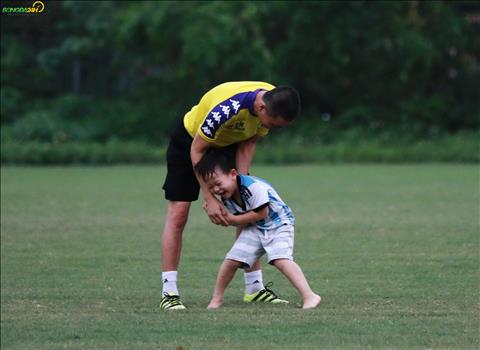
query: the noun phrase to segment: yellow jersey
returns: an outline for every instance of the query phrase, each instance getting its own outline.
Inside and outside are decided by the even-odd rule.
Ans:
[[[263,90],[271,91],[275,87],[272,85],[264,82],[246,81],[239,82],[230,82],[219,85],[209,91],[201,98],[200,102],[187,113],[184,118],[184,126],[193,139],[197,132],[206,141],[217,147],[223,147],[246,140],[256,135],[264,136],[268,133],[268,129],[262,126],[258,118],[254,115],[253,108],[253,104],[258,93]]]

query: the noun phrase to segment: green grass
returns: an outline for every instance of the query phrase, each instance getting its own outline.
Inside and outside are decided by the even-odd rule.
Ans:
[[[210,225],[199,203],[195,203],[185,235],[179,285],[189,311],[168,314],[157,309],[161,291],[159,246],[165,211],[162,187],[165,168],[161,167],[49,168],[2,167],[1,186],[1,349],[16,349],[200,349],[479,349],[479,286],[480,270],[479,247],[479,173],[476,165],[332,165],[324,166],[255,167],[252,172],[271,181],[295,212],[297,220],[295,256],[313,287],[324,298],[320,308],[305,312],[297,308],[301,300],[285,278],[264,263],[264,279],[274,281],[276,291],[292,302],[286,307],[245,305],[241,302],[243,282],[239,272],[226,295],[224,308],[216,311],[206,311],[220,261],[233,242],[233,230]]]

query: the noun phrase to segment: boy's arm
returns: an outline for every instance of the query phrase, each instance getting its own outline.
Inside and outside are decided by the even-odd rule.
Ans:
[[[227,213],[226,218],[228,222],[231,226],[241,226],[249,224],[265,219],[268,215],[268,209],[269,211],[268,205],[257,211],[253,210],[245,213],[244,214],[234,215],[230,213]]]

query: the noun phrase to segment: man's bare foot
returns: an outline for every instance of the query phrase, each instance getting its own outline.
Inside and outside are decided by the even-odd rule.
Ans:
[[[219,301],[212,300],[207,307],[207,309],[217,309],[223,304],[221,303],[223,302]]]
[[[312,295],[312,296],[305,299],[304,300],[303,309],[311,309],[316,307],[320,304],[321,300],[321,298],[319,295],[315,294]]]

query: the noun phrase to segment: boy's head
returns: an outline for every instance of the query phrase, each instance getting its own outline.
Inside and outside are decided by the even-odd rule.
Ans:
[[[262,98],[263,102],[258,112],[258,116],[264,126],[268,128],[277,128],[285,126],[291,123],[296,119],[300,112],[301,105],[299,96],[296,90],[287,86],[279,86],[265,93]]]
[[[194,169],[197,173],[205,182],[211,192],[220,196],[226,199],[230,198],[238,189],[237,182],[237,177],[238,173],[233,163],[225,154],[218,150],[211,148],[206,152],[202,158],[194,167]]]

